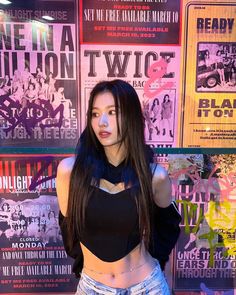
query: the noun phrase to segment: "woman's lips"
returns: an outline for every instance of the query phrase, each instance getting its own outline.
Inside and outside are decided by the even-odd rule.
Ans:
[[[99,137],[104,138],[106,138],[110,136],[112,134],[110,132],[102,131],[99,132]]]

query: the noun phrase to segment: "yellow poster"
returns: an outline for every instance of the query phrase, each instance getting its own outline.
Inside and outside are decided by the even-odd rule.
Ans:
[[[181,145],[184,147],[236,147],[236,2],[227,2],[198,1],[188,3],[185,7],[185,17],[183,43],[184,47],[183,52],[183,93],[182,100],[183,110],[181,123],[182,127],[181,138]]]

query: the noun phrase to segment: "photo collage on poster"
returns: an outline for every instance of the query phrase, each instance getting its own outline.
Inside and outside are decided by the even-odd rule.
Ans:
[[[39,147],[45,146],[52,147],[65,146],[69,147],[75,144],[78,132],[77,111],[77,83],[76,28],[74,5],[72,1],[56,11],[52,4],[48,8],[57,16],[53,22],[42,21],[39,17],[44,11],[35,8],[32,0],[30,10],[18,8],[10,10],[2,10],[0,17],[0,48],[1,52],[0,61],[0,146],[17,146],[21,144],[26,146]]]
[[[236,92],[236,43],[228,43],[198,43],[198,52],[197,54],[198,58],[196,74],[197,74],[196,85],[197,91],[201,91],[206,92],[206,91],[221,92]]]

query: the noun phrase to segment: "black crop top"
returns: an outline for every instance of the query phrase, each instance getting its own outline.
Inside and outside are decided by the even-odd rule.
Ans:
[[[74,258],[73,272],[79,277],[83,264],[83,256],[79,241],[85,246],[96,256],[103,261],[112,262],[123,258],[139,244],[141,240],[139,232],[139,228],[137,207],[134,195],[131,187],[115,194],[111,194],[97,187],[95,187],[88,203],[85,220],[85,229],[82,236],[75,238],[73,250],[68,248],[68,232],[65,222],[65,218],[60,212],[59,217],[59,221],[65,249],[68,255]],[[150,243],[149,251],[152,256],[158,259],[163,270],[166,262],[168,261],[169,255],[175,244],[179,235],[179,223],[181,219],[175,204],[173,202],[168,208],[161,208],[154,204],[154,214],[152,221],[154,224],[151,236],[152,243]],[[111,182],[118,183],[122,178],[122,165],[115,167],[109,164],[103,178]]]
[[[100,259],[107,262],[113,262],[120,259],[125,256],[140,243],[139,227],[138,222],[138,216],[136,203],[134,197],[131,195],[130,188],[117,193],[111,194],[101,189],[96,188],[91,196],[86,210],[85,229],[83,234],[80,239],[83,245],[87,247],[90,251]]]

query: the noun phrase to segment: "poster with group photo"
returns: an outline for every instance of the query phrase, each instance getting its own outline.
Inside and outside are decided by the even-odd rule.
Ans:
[[[145,123],[145,137],[148,144],[153,148],[162,147],[169,147],[176,146],[177,136],[177,122],[179,86],[179,78],[178,71],[180,64],[180,48],[176,47],[171,48],[166,46],[154,47],[135,46],[134,48],[124,45],[118,51],[115,45],[100,45],[99,48],[95,45],[81,45],[81,54],[82,68],[81,77],[82,81],[81,106],[81,112],[82,126],[85,125],[86,114],[90,92],[95,84],[100,81],[105,80],[123,79],[132,85],[135,89],[139,97],[142,106]]]
[[[65,146],[69,147],[75,145],[78,127],[77,116],[78,97],[77,92],[77,63],[76,50],[75,3],[71,2],[56,7],[49,3],[46,11],[41,7],[35,8],[32,2],[27,9],[18,8],[10,9],[2,9],[0,13],[0,133],[0,146],[26,146],[39,147],[43,146],[52,147]],[[41,18],[45,14],[51,17],[51,21]]]
[[[139,1],[126,1],[118,0],[114,1],[104,0],[80,0],[80,25],[81,23],[80,38],[82,43],[111,44],[158,44],[173,45],[180,44],[180,25],[181,15],[180,0],[174,1],[169,0],[163,1],[156,0],[150,1],[141,0]]]
[[[45,292],[48,294],[53,292],[58,294],[64,292],[74,292],[77,284],[74,274],[72,272],[72,260],[67,255],[64,249],[62,238],[58,222],[59,211],[55,187],[55,173],[57,165],[62,158],[61,156],[31,156],[27,155],[17,156],[9,156],[0,156],[0,294],[11,294],[9,293],[22,294]]]
[[[231,147],[236,145],[236,102],[235,98],[236,86],[236,21],[235,17],[236,1],[227,1],[219,3],[211,1],[198,1],[187,4],[186,8],[184,32],[184,50],[183,93],[183,107],[181,144],[185,147]]]

